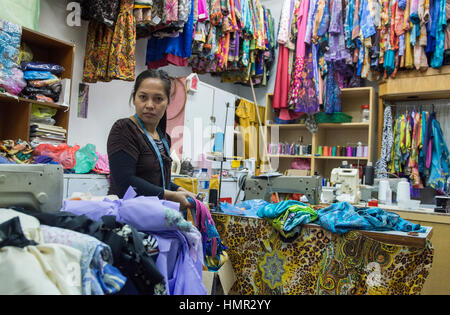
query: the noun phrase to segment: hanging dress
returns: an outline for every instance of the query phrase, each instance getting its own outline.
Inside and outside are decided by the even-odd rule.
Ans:
[[[122,0],[119,13],[115,24],[114,29],[95,21],[89,21],[86,45],[83,75],[82,81],[92,83],[99,81],[108,82],[112,80],[117,80],[134,81],[135,75],[135,60],[136,30],[135,19],[133,15],[134,0]]]
[[[291,89],[289,103],[289,107],[298,113],[301,112],[312,114],[319,111],[319,105],[316,90],[316,82],[314,76],[311,45],[306,48],[305,41],[306,28],[308,23],[309,1],[306,0],[301,2],[297,17],[298,34],[297,35],[296,60]]]

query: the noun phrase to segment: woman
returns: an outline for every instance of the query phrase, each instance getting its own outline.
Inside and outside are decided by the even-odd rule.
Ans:
[[[171,165],[172,161],[169,150],[171,142],[169,136],[166,132],[166,125],[167,121],[166,112],[169,101],[171,89],[171,82],[167,73],[161,70],[146,70],[137,77],[131,98],[137,112],[134,116],[116,121],[111,130],[108,139],[107,148],[111,175],[110,194],[118,195],[121,199],[131,185],[138,195],[153,196],[175,202],[180,203],[180,211],[190,206],[187,197],[195,197],[195,195],[171,182]]]

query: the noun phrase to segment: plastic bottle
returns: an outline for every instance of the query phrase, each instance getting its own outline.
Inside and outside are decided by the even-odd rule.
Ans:
[[[370,118],[370,115],[369,104],[366,104],[361,106],[361,122],[369,122]]]
[[[202,170],[198,178],[198,184],[197,193],[201,194],[203,198],[203,202],[208,203],[209,197],[210,178],[208,172],[207,168],[202,168]]]

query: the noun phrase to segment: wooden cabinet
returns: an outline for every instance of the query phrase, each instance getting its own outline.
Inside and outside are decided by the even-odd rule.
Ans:
[[[439,69],[429,69],[425,72],[420,72],[415,70],[399,72],[396,77],[379,82],[378,119],[378,158],[380,154],[384,119],[385,102],[387,101],[393,105],[397,101],[429,100],[438,99],[445,99],[450,98],[450,66],[444,66]]]
[[[0,140],[8,139],[29,141],[30,123],[32,104],[38,104],[57,109],[57,114],[53,117],[56,121],[56,125],[68,130],[69,120],[69,107],[47,102],[41,102],[20,97],[14,97],[4,94],[0,94]],[[60,65],[65,69],[61,75],[61,79],[72,79],[75,45],[48,36],[44,34],[25,28],[22,29],[22,41],[29,46],[33,53],[33,61],[38,61],[47,62]]]
[[[332,169],[339,166],[343,160],[347,160],[349,164],[365,164],[369,161],[373,163],[376,157],[375,139],[376,101],[376,95],[373,87],[362,87],[360,88],[354,88],[342,89],[341,94],[342,108],[342,112],[352,116],[352,122],[346,123],[319,123],[317,133],[313,134],[307,129],[305,124],[274,124],[275,120],[275,114],[272,108],[272,94],[268,94],[266,99],[265,136],[267,144],[280,142],[297,143],[304,145],[311,145],[311,155],[267,154],[271,161],[272,170],[282,173],[286,170],[291,168],[290,165],[294,158],[305,158],[310,160],[311,170],[311,174],[317,173],[324,177],[329,177]],[[319,147],[330,146],[330,147],[347,146],[356,146],[358,142],[367,147],[367,156],[363,157],[331,156],[319,155],[318,152]],[[361,106],[369,103],[369,109],[370,113],[368,122],[361,122]],[[264,171],[270,170],[267,163],[264,166]]]

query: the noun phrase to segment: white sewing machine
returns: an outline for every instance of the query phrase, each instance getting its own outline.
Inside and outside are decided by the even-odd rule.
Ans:
[[[358,169],[344,168],[334,168],[331,173],[330,181],[331,185],[335,185],[336,189],[336,200],[343,202],[344,201],[354,204],[359,202],[361,198],[361,193],[359,189],[359,173]]]

